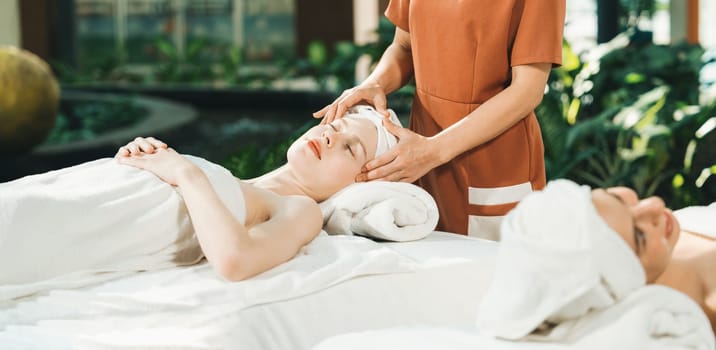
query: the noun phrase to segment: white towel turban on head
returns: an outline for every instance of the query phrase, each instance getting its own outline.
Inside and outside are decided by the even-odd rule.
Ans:
[[[344,117],[368,119],[375,125],[378,132],[376,151],[374,157],[377,157],[389,150],[397,144],[397,138],[387,130],[383,124],[384,115],[375,110],[372,106],[364,105],[357,105],[348,109]],[[402,127],[402,125],[396,114],[392,109],[388,109],[389,115],[389,120],[397,126]]]
[[[537,329],[544,330],[544,326],[557,324],[563,321],[580,317],[591,310],[609,307],[646,283],[645,272],[631,247],[601,218],[592,202],[590,188],[567,180],[551,181],[543,191],[535,192],[526,197],[506,217],[501,226],[501,239],[494,280],[481,304],[477,324],[480,331],[493,336],[509,339],[523,338]]]

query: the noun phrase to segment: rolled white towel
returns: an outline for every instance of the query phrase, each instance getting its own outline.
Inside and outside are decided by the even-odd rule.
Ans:
[[[536,330],[550,330],[549,326],[582,316],[591,310],[609,307],[646,283],[645,273],[635,254],[623,239],[607,225],[597,212],[592,202],[590,189],[567,180],[551,181],[544,190],[530,194],[507,215],[501,227],[502,238],[499,249],[495,278],[482,302],[477,323],[480,330],[486,334],[507,339],[521,339]]]
[[[429,234],[435,229],[438,219],[438,213],[437,206],[434,200],[426,191],[419,187],[409,183],[375,181],[352,184],[320,204],[324,219],[324,229],[330,234],[354,234],[392,241],[409,241],[423,238]]]

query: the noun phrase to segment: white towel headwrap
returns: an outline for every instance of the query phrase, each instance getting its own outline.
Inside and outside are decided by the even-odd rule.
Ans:
[[[374,123],[378,132],[376,151],[374,157],[377,157],[384,153],[397,144],[397,138],[387,130],[383,124],[384,115],[375,110],[372,106],[364,105],[357,105],[348,109],[344,117],[359,118],[366,119]],[[401,128],[402,125],[396,114],[392,109],[388,109],[389,115],[389,120]]]
[[[605,223],[592,203],[590,188],[567,180],[551,181],[543,191],[535,192],[526,197],[506,217],[501,226],[502,239],[500,244],[494,280],[482,302],[477,322],[478,328],[486,334],[509,339],[521,338],[544,326],[579,317],[591,310],[610,306],[645,284],[646,278],[644,270],[634,252],[622,238]]]

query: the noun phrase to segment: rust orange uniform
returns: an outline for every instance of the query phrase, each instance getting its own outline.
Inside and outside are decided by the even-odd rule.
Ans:
[[[398,27],[410,34],[414,74],[417,88],[411,112],[410,129],[424,136],[433,136],[466,116],[486,101],[510,85],[512,66],[539,63],[561,64],[562,40],[566,0],[391,0],[385,14]],[[533,111],[499,136],[468,151],[426,174],[417,182],[435,197],[440,211],[439,230],[498,240],[498,229],[501,218],[529,192],[543,188],[546,181],[541,131],[536,117]]]

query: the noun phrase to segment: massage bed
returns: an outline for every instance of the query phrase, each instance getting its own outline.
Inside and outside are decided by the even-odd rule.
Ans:
[[[288,268],[264,279],[267,285],[242,289],[220,280],[205,262],[195,266],[127,274],[76,289],[54,289],[0,304],[0,344],[6,349],[309,349],[324,339],[344,333],[396,327],[416,326],[466,328],[474,323],[480,299],[491,279],[496,249],[494,242],[434,231],[427,237],[415,242],[379,243],[360,237],[320,236],[326,242],[349,240],[365,253],[361,259],[347,259],[347,263],[327,262],[328,265],[345,265],[331,272],[336,275],[345,274],[346,278],[327,278],[302,285],[302,280],[311,280],[312,276],[286,276],[292,269]],[[340,255],[350,255],[351,245],[342,245]],[[265,291],[270,289],[294,290],[288,293]],[[273,295],[264,301],[257,291]]]
[[[143,272],[120,271],[116,273],[82,274],[26,286],[0,286],[0,344],[2,349],[308,349],[443,348],[466,349],[480,348],[531,349],[637,348],[646,343],[665,349],[713,349],[713,334],[700,308],[685,295],[665,287],[647,285],[615,305],[577,320],[564,333],[572,337],[550,343],[550,339],[510,341],[482,337],[475,321],[489,309],[480,303],[488,299],[492,281],[505,280],[498,271],[500,251],[496,242],[429,230],[424,238],[406,242],[383,241],[378,238],[405,237],[417,238],[425,227],[434,227],[437,211],[429,197],[410,184],[387,183],[375,185],[355,184],[322,204],[326,230],[340,235],[320,234],[289,261],[246,281],[231,283],[222,280],[205,261],[188,267],[173,267]],[[520,288],[508,288],[504,295],[513,300],[532,293],[529,284],[517,284]],[[351,235],[356,232],[371,233],[377,240]],[[528,266],[529,260],[516,261],[505,266]],[[560,259],[554,266],[570,270]]]

